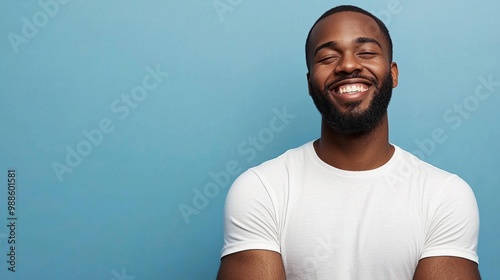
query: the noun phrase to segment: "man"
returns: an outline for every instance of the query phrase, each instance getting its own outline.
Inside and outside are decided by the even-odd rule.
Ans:
[[[476,201],[470,187],[457,176],[429,165],[389,142],[387,109],[393,89],[398,85],[398,66],[392,59],[392,43],[385,25],[372,14],[353,6],[339,6],[328,11],[313,25],[306,42],[309,93],[322,116],[321,134],[320,138],[246,171],[235,181],[227,196],[225,212],[225,241],[218,278],[223,279],[414,279],[479,279],[477,249],[479,219]]]

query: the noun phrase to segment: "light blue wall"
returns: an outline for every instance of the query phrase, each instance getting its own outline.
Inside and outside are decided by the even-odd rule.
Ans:
[[[319,116],[307,93],[303,47],[307,31],[321,13],[339,3],[324,1],[250,1],[240,0],[154,1],[40,0],[52,4],[44,8],[36,1],[4,1],[0,14],[0,76],[0,225],[0,279],[133,279],[213,279],[216,274],[222,242],[222,212],[227,186],[243,170],[317,137],[319,133]],[[477,197],[481,213],[480,268],[484,279],[495,279],[499,274],[500,229],[499,114],[500,101],[499,2],[490,0],[474,4],[470,1],[450,1],[446,4],[428,0],[386,0],[380,1],[355,1],[361,6],[379,15],[391,30],[400,71],[400,85],[395,91],[390,110],[392,142],[419,155],[431,163],[460,175],[471,185]],[[8,168],[16,169],[16,273],[8,271],[7,183]],[[495,81],[489,89],[482,85],[489,79]],[[192,212],[184,218],[179,208]],[[442,133],[440,138],[432,139],[434,133]]]

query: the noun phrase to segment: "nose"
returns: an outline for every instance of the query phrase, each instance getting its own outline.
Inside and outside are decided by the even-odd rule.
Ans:
[[[362,66],[356,57],[352,54],[345,54],[338,63],[334,69],[336,74],[350,74],[357,71],[361,71],[362,70]]]

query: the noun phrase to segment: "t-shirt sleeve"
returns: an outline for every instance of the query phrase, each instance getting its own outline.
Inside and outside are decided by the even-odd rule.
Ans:
[[[479,214],[476,200],[472,190],[467,183],[457,176],[453,176],[445,182],[442,190],[438,195],[434,207],[429,208],[434,212],[427,214],[430,219],[427,236],[421,258],[437,256],[452,256],[465,258],[478,263],[477,249],[479,228]]]
[[[271,250],[280,253],[278,234],[276,219],[276,214],[271,197],[261,180],[252,170],[248,170],[238,177],[231,187],[226,198],[224,213],[224,245],[221,253],[221,257],[244,250],[256,249]]]

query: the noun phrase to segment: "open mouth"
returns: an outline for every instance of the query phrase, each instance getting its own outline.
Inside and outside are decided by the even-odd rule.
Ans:
[[[356,79],[354,80],[348,79],[350,80],[345,80],[332,85],[331,90],[336,94],[345,94],[350,95],[367,91],[371,88],[372,84],[364,80],[361,81]]]
[[[352,94],[367,91],[369,88],[369,86],[365,84],[359,83],[355,83],[357,84],[348,84],[340,86],[336,88],[335,89],[335,93],[340,94]]]

